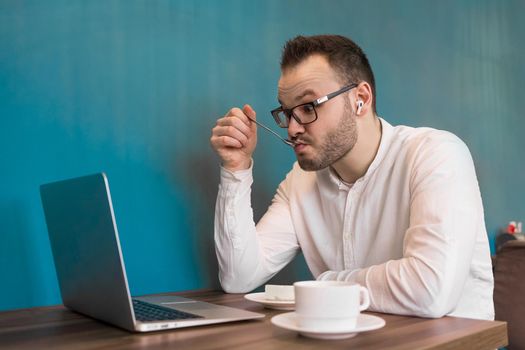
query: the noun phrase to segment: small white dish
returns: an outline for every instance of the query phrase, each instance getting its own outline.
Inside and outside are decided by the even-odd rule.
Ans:
[[[357,324],[355,328],[349,329],[346,331],[325,331],[313,328],[306,329],[299,326],[297,321],[297,316],[295,312],[288,312],[290,313],[285,313],[274,316],[271,320],[272,324],[278,327],[297,332],[306,337],[320,339],[327,339],[331,340],[351,338],[361,332],[369,331],[381,328],[385,325],[385,321],[381,318],[376,316],[364,314],[360,314],[357,319]]]
[[[244,295],[244,298],[248,300],[262,304],[264,307],[272,309],[289,311],[295,309],[295,303],[296,302],[292,301],[272,300],[266,299],[264,291],[257,293],[252,293]]]

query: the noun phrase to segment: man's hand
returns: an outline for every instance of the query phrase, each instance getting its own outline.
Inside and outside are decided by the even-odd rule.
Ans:
[[[249,120],[248,116],[254,120],[256,117],[256,113],[249,105],[245,105],[242,110],[238,108],[233,108],[223,117],[217,120],[216,126],[212,130],[210,141],[212,147],[222,160],[222,166],[228,170],[233,171],[247,169],[250,167],[252,154],[255,149],[257,141],[256,124]]]

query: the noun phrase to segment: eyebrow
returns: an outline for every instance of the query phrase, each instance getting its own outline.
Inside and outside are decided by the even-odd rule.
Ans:
[[[312,89],[308,89],[306,90],[300,95],[295,98],[295,101],[299,101],[300,100],[306,96],[311,95],[315,95],[315,93]]]
[[[314,90],[310,89],[306,89],[299,95],[294,98],[294,101],[298,101],[305,97],[306,96],[310,95],[314,95],[315,97],[315,93]],[[283,105],[282,101],[278,98],[278,102],[283,106]]]

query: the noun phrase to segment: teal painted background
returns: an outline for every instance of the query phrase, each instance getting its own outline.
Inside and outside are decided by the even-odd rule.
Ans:
[[[250,102],[259,113],[259,120],[272,123],[268,111],[276,106],[276,82],[279,76],[279,56],[284,41],[298,34],[337,33],[353,37],[368,54],[377,77],[379,114],[392,123],[441,128],[454,132],[469,145],[476,164],[485,207],[487,229],[491,238],[509,220],[525,219],[524,160],[524,94],[525,90],[523,1],[194,1],[1,1],[0,10],[0,310],[61,303],[38,190],[40,183],[101,171],[108,173],[132,294],[143,294],[218,286],[216,261],[213,246],[213,216],[218,177],[218,161],[209,146],[209,135],[217,117],[233,106]],[[261,130],[255,160],[254,207],[259,218],[294,158],[286,146]],[[301,258],[276,278],[281,281],[310,278]]]

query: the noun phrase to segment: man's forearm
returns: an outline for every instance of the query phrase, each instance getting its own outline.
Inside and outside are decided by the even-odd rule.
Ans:
[[[219,263],[219,276],[223,289],[228,292],[248,292],[263,284],[290,262],[299,250],[299,246],[292,225],[287,201],[280,186],[269,209],[256,226],[253,219],[253,212],[251,206],[251,188],[252,180],[250,168],[249,172],[232,173],[222,170],[220,187],[216,205],[215,220],[215,239],[216,251]]]

